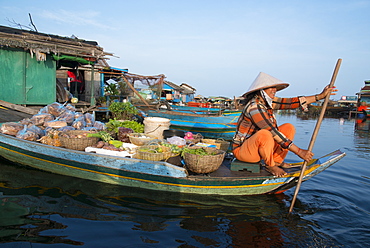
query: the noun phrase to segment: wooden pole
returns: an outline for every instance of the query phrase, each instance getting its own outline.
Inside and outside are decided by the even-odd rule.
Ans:
[[[146,100],[141,96],[130,82],[123,76],[124,81],[127,83],[127,84],[134,92],[145,104],[147,107],[151,107],[150,106]]]
[[[94,70],[94,65],[91,65],[91,80],[90,78],[91,82],[91,93],[90,106],[95,106],[95,89],[94,74],[95,73]]]
[[[308,150],[311,151],[313,147],[323,119],[329,100],[331,94],[328,94],[325,99],[322,108],[320,115],[317,122],[312,136],[309,145]],[[307,161],[304,161],[299,178],[295,191],[289,210],[289,213],[291,213],[299,191],[307,164]],[[341,64],[342,59],[338,59],[337,63],[330,82],[329,87],[333,87]]]

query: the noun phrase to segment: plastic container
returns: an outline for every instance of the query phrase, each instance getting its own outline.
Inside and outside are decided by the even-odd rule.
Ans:
[[[168,130],[170,126],[170,120],[166,118],[154,117],[146,117],[143,122],[144,124],[144,133],[147,134],[154,136],[158,139],[163,139],[163,132],[164,130]]]

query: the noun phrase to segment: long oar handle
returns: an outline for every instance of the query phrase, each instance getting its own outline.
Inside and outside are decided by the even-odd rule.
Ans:
[[[325,113],[329,100],[331,94],[327,94],[321,109],[320,115],[317,122],[310,142],[308,148],[309,151],[312,151],[318,133]],[[293,209],[302,181],[307,164],[307,160],[306,162],[305,160],[302,166],[301,171],[297,185],[295,191],[289,210],[289,213],[291,213]],[[342,59],[338,59],[337,63],[330,82],[329,87],[333,87],[340,67]]]

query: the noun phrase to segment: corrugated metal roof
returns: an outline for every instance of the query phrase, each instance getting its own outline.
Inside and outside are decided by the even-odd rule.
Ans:
[[[194,94],[194,91],[193,91],[189,89],[178,85],[169,81],[164,81],[164,85],[165,84],[172,88],[173,89],[183,93],[184,94]]]

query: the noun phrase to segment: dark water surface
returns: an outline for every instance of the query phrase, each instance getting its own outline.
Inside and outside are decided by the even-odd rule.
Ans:
[[[313,151],[319,157],[339,148],[347,154],[344,158],[325,171],[302,184],[293,213],[287,216],[294,189],[278,195],[224,197],[216,196],[188,196],[120,187],[52,174],[16,165],[0,160],[0,247],[73,247],[77,246],[94,247],[367,247],[370,241],[370,136],[365,124],[361,124],[362,131],[355,129],[355,120],[331,119],[324,119]],[[295,124],[297,131],[295,142],[298,146],[307,147],[317,120],[304,120],[291,116],[277,116],[279,123],[289,122]],[[296,158],[293,154],[287,158]]]

